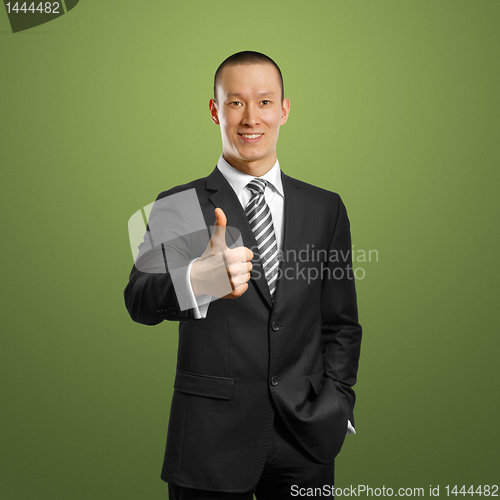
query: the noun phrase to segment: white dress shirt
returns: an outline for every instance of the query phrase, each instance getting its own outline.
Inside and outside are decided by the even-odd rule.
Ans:
[[[284,193],[282,183],[280,166],[277,159],[272,168],[265,174],[258,178],[269,181],[264,193],[265,200],[269,207],[271,212],[278,250],[282,249],[284,225],[283,219],[284,215]],[[252,197],[252,193],[247,186],[255,177],[241,172],[229,165],[221,154],[217,167],[222,174],[234,190],[244,210]]]

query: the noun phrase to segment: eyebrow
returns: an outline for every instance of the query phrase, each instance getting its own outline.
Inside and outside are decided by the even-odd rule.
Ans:
[[[274,92],[261,92],[256,95],[260,96],[274,96]],[[228,93],[227,96],[230,97],[242,97],[242,94],[238,93]]]

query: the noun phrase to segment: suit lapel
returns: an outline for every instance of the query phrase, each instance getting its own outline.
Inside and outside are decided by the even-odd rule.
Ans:
[[[295,259],[288,263],[287,255],[289,251],[292,256],[297,248],[302,227],[304,215],[304,205],[303,198],[300,194],[300,185],[292,178],[286,175],[282,171],[282,180],[285,197],[284,212],[284,237],[282,245],[282,252],[283,258],[280,264],[280,270],[279,277],[280,277],[274,297],[276,304],[282,297],[288,281],[290,280],[286,278],[286,268],[295,266]]]
[[[253,250],[255,255],[258,253],[256,240],[250,227],[245,212],[234,191],[229,184],[217,167],[208,177],[206,186],[209,191],[215,191],[209,198],[214,208],[221,208],[227,216],[227,226],[234,228],[240,231],[244,246]],[[272,306],[272,301],[260,259],[256,255],[252,261],[253,267],[251,274],[251,279],[255,284],[263,298],[271,308]],[[231,230],[227,231],[231,234]],[[232,238],[234,242],[236,238]],[[229,243],[229,238],[226,239]]]

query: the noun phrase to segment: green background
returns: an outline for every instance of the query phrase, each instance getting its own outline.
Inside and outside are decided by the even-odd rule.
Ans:
[[[132,262],[127,229],[128,218],[167,188],[208,174],[221,155],[220,130],[210,120],[208,109],[215,69],[226,56],[241,50],[260,50],[277,61],[285,77],[285,92],[291,101],[290,121],[281,129],[277,155],[286,174],[340,193],[349,211],[355,250],[378,250],[378,262],[356,263],[366,274],[357,284],[364,337],[357,389],[356,436],[348,436],[336,466],[336,486],[421,487],[455,485],[499,484],[499,450],[498,203],[500,115],[500,2],[496,0],[356,0],[303,2],[165,1],[81,2],[70,13],[34,29],[12,35],[6,13],[0,11],[0,148],[2,175],[1,426],[1,498],[8,500],[166,499],[166,486],[159,478],[164,449],[177,346],[176,323],[148,327],[133,323],[124,307],[123,294]]]

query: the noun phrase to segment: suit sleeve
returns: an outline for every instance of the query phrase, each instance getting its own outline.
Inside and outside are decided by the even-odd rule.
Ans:
[[[181,311],[179,305],[173,285],[171,277],[169,273],[146,273],[141,271],[134,265],[129,277],[129,282],[126,287],[124,293],[126,307],[132,319],[136,322],[146,325],[155,325],[161,323],[164,319],[173,320],[181,320],[194,319],[189,310]]]
[[[324,271],[321,308],[322,320],[322,349],[325,375],[334,381],[341,397],[346,402],[348,419],[354,426],[353,410],[355,402],[355,394],[352,386],[356,383],[362,330],[358,320],[357,301],[352,263],[352,254],[350,230],[350,225],[346,209],[341,199],[337,195],[338,214],[330,244],[328,262]]]

